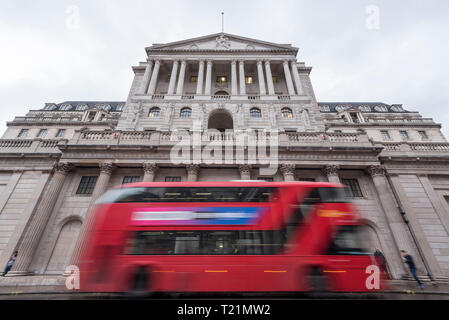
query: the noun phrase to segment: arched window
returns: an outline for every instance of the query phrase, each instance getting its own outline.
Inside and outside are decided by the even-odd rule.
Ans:
[[[160,108],[156,107],[154,107],[150,109],[149,116],[151,118],[156,118],[160,116]]]
[[[260,118],[262,117],[261,110],[258,108],[252,108],[250,111],[250,117],[255,118]]]
[[[192,113],[192,109],[188,107],[184,107],[186,108],[182,108],[180,112],[180,117],[183,118],[190,118]]]
[[[282,117],[285,118],[293,118],[293,113],[291,109],[286,107],[284,108],[282,108],[281,113],[282,113]]]

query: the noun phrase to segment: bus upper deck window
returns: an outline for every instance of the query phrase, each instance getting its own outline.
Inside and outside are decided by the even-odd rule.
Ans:
[[[318,203],[339,203],[348,201],[345,196],[344,188],[338,188],[336,187],[328,188],[315,188],[303,199],[303,203],[309,204]]]

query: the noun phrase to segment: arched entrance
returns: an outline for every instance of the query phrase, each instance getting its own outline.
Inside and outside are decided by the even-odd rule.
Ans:
[[[219,132],[223,132],[226,130],[232,130],[233,128],[233,121],[232,117],[229,113],[229,112],[223,109],[219,110],[217,110],[213,112],[212,113],[209,117],[208,122],[208,129],[215,129],[221,131]]]

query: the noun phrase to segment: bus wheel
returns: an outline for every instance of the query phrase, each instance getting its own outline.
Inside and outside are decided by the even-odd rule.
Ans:
[[[131,283],[129,295],[130,297],[139,298],[143,298],[147,297],[151,294],[148,290],[148,278],[149,280],[148,274],[146,268],[142,267],[140,267],[136,272],[134,276],[131,281]]]
[[[308,284],[310,288],[310,295],[317,298],[324,297],[327,292],[328,292],[329,288],[328,284],[328,280],[327,278],[321,269],[317,267],[313,267],[310,272],[308,278]]]

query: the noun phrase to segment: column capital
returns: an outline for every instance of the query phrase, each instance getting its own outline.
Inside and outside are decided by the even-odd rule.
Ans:
[[[239,165],[239,170],[240,174],[250,174],[251,172],[252,166],[247,164],[243,164]]]
[[[326,165],[322,170],[322,171],[325,175],[329,177],[330,176],[338,176],[338,172],[340,168],[340,166],[338,165]]]
[[[236,65],[237,61],[236,59],[232,59],[231,62],[232,65]]]
[[[386,170],[384,166],[382,165],[371,165],[373,166],[369,166],[366,170],[372,177],[379,176],[385,176],[386,174]]]
[[[206,59],[207,64],[210,65],[214,62],[213,61],[212,59]]]
[[[264,60],[265,65],[270,65],[271,60],[267,59]]]
[[[66,162],[59,162],[55,164],[54,167],[55,172],[61,173],[66,175],[67,174],[74,168],[73,164]]]
[[[100,174],[102,174],[111,175],[114,168],[114,164],[111,162],[103,162],[99,164],[100,170]]]
[[[244,64],[245,62],[245,60],[243,59],[238,59],[238,60],[240,64]]]
[[[155,173],[158,169],[158,165],[154,162],[144,162],[142,165],[145,173]]]
[[[258,65],[262,65],[264,61],[265,60],[259,59],[256,60],[257,64]]]
[[[154,63],[160,65],[161,61],[161,59],[156,59],[155,58]]]
[[[289,65],[289,61],[291,60],[286,59],[288,60],[283,60],[283,64],[288,66]]]
[[[280,169],[283,175],[290,175],[294,174],[294,173],[296,166],[295,164],[281,164]]]
[[[191,174],[198,175],[200,171],[200,165],[196,164],[188,164],[187,166],[186,164],[186,169],[189,174]]]

